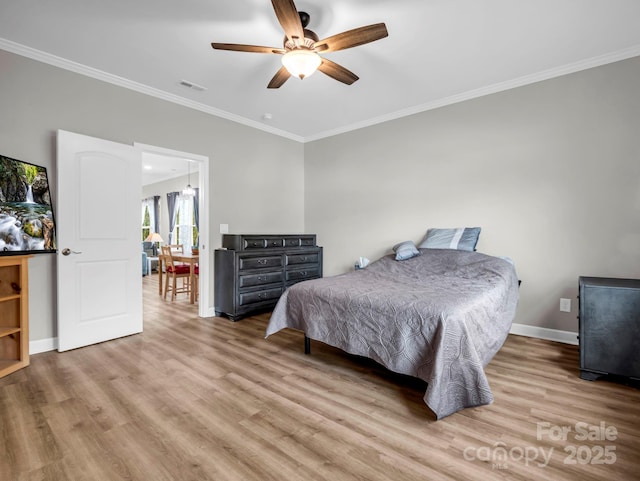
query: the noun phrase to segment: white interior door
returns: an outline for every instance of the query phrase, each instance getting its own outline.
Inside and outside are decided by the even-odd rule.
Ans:
[[[64,351],[141,332],[143,328],[140,229],[140,208],[141,160],[139,151],[130,146],[58,130],[57,147],[57,192],[56,232],[59,249],[57,263],[58,351]]]

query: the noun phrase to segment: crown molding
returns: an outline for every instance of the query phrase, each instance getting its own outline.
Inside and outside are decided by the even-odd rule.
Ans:
[[[601,66],[634,57],[640,56],[640,44],[622,50],[586,59],[503,82],[476,89],[390,113],[336,129],[328,130],[312,136],[305,137],[303,141],[308,142],[330,137],[404,117],[492,94],[554,78]]]
[[[0,38],[0,49],[89,77],[167,101],[222,118],[250,127],[299,142],[304,142],[304,138],[286,131],[280,130],[246,118],[194,101],[121,77],[60,57],[10,41],[6,39]]]
[[[303,143],[319,140],[393,120],[457,103],[581,71],[638,56],[640,56],[640,44],[635,46],[528,75],[439,99],[341,127],[305,137],[285,131],[218,109],[133,81],[14,42],[0,38],[0,49],[99,80],[103,81],[225,119],[295,141]]]

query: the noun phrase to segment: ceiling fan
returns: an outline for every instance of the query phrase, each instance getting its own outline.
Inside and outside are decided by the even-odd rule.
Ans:
[[[276,73],[269,83],[267,88],[279,88],[293,75],[303,79],[318,70],[335,79],[348,85],[357,81],[359,77],[349,70],[334,62],[317,54],[332,52],[351,48],[387,37],[388,33],[384,23],[374,24],[349,30],[320,40],[316,33],[306,28],[311,17],[305,12],[298,12],[293,0],[271,0],[277,18],[285,33],[283,48],[278,48],[252,45],[221,43],[211,43],[214,49],[283,55],[282,60],[283,65]]]

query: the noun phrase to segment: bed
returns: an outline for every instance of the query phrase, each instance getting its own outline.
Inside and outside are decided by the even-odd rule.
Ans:
[[[423,400],[439,420],[464,408],[492,403],[493,398],[484,368],[504,343],[514,318],[518,299],[518,281],[514,265],[508,260],[476,252],[451,249],[416,249],[419,255],[400,261],[392,254],[373,262],[366,268],[340,275],[301,282],[290,287],[283,293],[272,314],[266,330],[266,338],[285,328],[299,329],[309,338],[342,349],[348,353],[373,359],[391,371],[420,378],[428,383]]]

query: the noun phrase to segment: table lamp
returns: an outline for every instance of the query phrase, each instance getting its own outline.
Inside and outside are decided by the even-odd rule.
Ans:
[[[145,242],[153,242],[154,256],[157,256],[157,252],[160,242],[164,242],[162,238],[159,233],[153,232],[149,234],[149,235],[145,240]],[[158,245],[155,244],[157,243]]]

